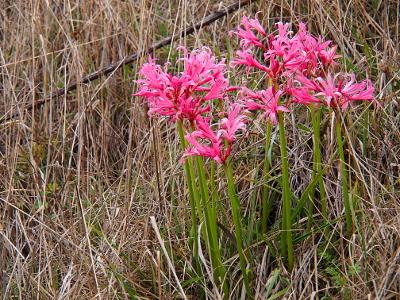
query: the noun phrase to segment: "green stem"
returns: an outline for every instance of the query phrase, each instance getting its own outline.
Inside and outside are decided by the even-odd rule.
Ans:
[[[229,290],[227,282],[225,276],[226,278],[226,271],[224,266],[223,265],[221,256],[218,242],[217,219],[217,202],[219,199],[216,187],[215,177],[216,179],[215,170],[215,162],[213,159],[211,162],[210,180],[211,184],[210,183],[212,195],[211,196],[212,201],[210,211],[210,216],[212,220],[211,223],[214,226],[213,231],[215,235],[216,239],[216,243],[218,247],[218,257],[220,265],[218,267],[218,273],[222,281],[224,294],[226,299],[230,298],[229,297]]]
[[[341,124],[340,116],[337,112],[336,114],[337,119],[335,120],[336,124],[336,131],[338,142],[339,153],[341,161],[342,184],[343,190],[343,195],[345,210],[346,228],[349,233],[352,231],[353,223],[351,212],[351,206],[348,189],[348,177],[347,166],[345,162],[344,147],[344,142],[342,137]]]
[[[321,139],[320,141],[320,126],[322,109],[318,109],[316,113],[315,110],[314,103],[310,103],[310,107],[312,116],[313,132],[314,133],[313,138],[313,151],[314,155],[313,170],[313,175],[312,179],[314,180],[318,174],[322,173],[321,149],[320,148]],[[327,208],[327,202],[325,189],[323,181],[323,177],[320,176],[318,180],[319,190],[320,190],[321,208],[323,219],[324,226],[328,221]],[[308,231],[310,230],[312,222],[312,212],[309,215],[309,220],[307,230]],[[312,200],[315,193],[314,190],[311,194],[311,198]],[[310,203],[310,209],[313,208],[313,203]],[[325,234],[328,234],[327,227],[325,230]]]
[[[212,265],[214,269],[214,275],[217,285],[222,285],[225,297],[229,297],[229,291],[226,280],[226,271],[222,261],[218,239],[218,229],[216,217],[215,206],[212,205],[212,199],[210,196],[207,184],[207,180],[204,168],[204,162],[201,156],[196,156],[196,161],[199,179],[202,208],[204,212],[205,219],[204,219],[207,232],[206,239],[209,249],[211,260]]]
[[[189,194],[190,207],[191,209],[192,227],[190,232],[190,236],[194,239],[193,241],[194,251],[196,259],[197,259],[198,255],[198,245],[197,243],[198,239],[197,228],[198,228],[196,212],[196,203],[192,185],[193,179],[189,164],[190,164],[189,160],[187,159],[186,159],[184,164]],[[178,130],[180,138],[181,146],[182,150],[185,150],[186,146],[186,141],[184,137],[184,131],[182,127],[182,125],[180,121],[177,122],[178,126]]]
[[[200,188],[200,194],[199,194],[196,183],[194,179],[195,175],[192,157],[187,157],[185,161],[185,168],[188,184],[192,222],[192,232],[194,239],[194,251],[196,259],[196,268],[200,276],[202,273],[200,263],[198,261],[198,232],[197,213],[199,218],[200,222],[205,222],[205,227],[203,232],[209,251],[214,271],[215,280],[217,285],[221,284],[226,298],[229,297],[229,289],[226,280],[226,272],[222,262],[218,241],[217,223],[216,218],[215,205],[209,203],[209,194],[207,185],[207,181],[204,169],[202,157],[196,156],[196,161],[198,172]],[[181,122],[178,122],[178,129],[180,136],[182,148],[185,149],[186,145],[186,141],[184,138],[184,131]]]
[[[268,174],[270,169],[269,154],[270,145],[271,137],[271,123],[269,122],[268,121],[266,131],[265,154],[264,160],[263,183],[263,196],[262,219],[261,218],[262,225],[262,231],[261,231],[264,235],[267,231],[267,225],[269,214],[271,210],[271,207],[272,203],[269,199],[269,192],[268,181],[269,177],[266,175]]]
[[[250,291],[250,287],[248,275],[246,265],[246,261],[245,256],[243,251],[242,230],[239,199],[237,197],[234,183],[232,167],[230,163],[228,162],[224,164],[225,172],[227,177],[229,197],[231,205],[232,213],[234,222],[236,243],[239,256],[240,264],[242,272],[245,285],[246,292],[248,297],[247,299],[253,299]]]
[[[287,149],[285,132],[284,123],[284,114],[280,110],[278,115],[279,119],[280,146],[282,161],[282,183],[283,187],[282,202],[282,229],[281,250],[281,254],[285,259],[288,263],[289,271],[293,270],[293,254],[292,237],[291,206],[290,194],[289,175],[288,168]]]
[[[193,161],[191,157],[187,157],[184,164],[185,171],[187,180],[187,184],[189,193],[189,199],[191,212],[192,226],[189,235],[191,239],[191,249],[193,246],[193,250],[195,261],[195,265],[199,276],[203,275],[199,258],[198,233],[198,225],[197,221],[196,206],[199,213],[200,221],[202,218],[202,212],[200,208],[200,202],[198,197],[197,188],[195,183],[194,176]],[[187,143],[184,137],[184,132],[181,121],[177,121],[178,130],[180,138],[181,146],[182,150],[184,151],[187,145]]]

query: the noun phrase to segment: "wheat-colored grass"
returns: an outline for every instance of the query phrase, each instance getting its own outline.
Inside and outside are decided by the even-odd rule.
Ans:
[[[0,4],[0,117],[16,113],[16,118],[0,124],[0,295],[5,299],[131,299],[173,299],[216,299],[215,287],[194,282],[188,285],[182,285],[192,277],[188,272],[191,267],[187,231],[190,227],[188,198],[180,158],[179,138],[174,127],[166,120],[148,118],[141,99],[130,96],[136,89],[133,81],[139,68],[148,58],[142,57],[132,64],[28,111],[20,110],[24,105],[34,102],[69,84],[130,54],[139,53],[158,40],[200,20],[209,14],[232,3],[228,1],[173,0],[79,1],[3,0]],[[280,268],[280,278],[271,291],[275,294],[287,287],[285,279],[292,283],[280,299],[370,299],[400,299],[400,81],[399,0],[356,1],[279,0],[257,2],[151,54],[161,62],[177,59],[176,46],[183,45],[190,49],[206,46],[231,60],[237,43],[233,40],[227,42],[228,32],[236,27],[245,9],[250,13],[261,11],[262,24],[271,30],[276,21],[306,22],[310,31],[338,44],[347,70],[372,79],[376,87],[376,94],[383,107],[357,108],[347,122],[349,133],[352,125],[366,132],[365,142],[350,134],[347,154],[351,159],[352,195],[357,198],[359,211],[355,233],[349,239],[332,234],[327,242],[319,233],[295,245],[296,267],[290,274],[271,254],[276,246],[272,235],[251,245],[254,262],[252,288],[259,300],[264,298],[276,268]],[[235,173],[245,218],[255,211],[261,188],[255,181],[259,164],[257,147],[262,148],[263,128],[255,119],[250,140],[242,142],[235,150],[239,173]],[[298,115],[289,120],[288,139],[292,191],[300,195],[312,176],[310,137],[295,124],[305,124],[304,116]],[[337,169],[334,161],[326,176],[326,188],[329,195],[328,211],[332,220],[344,215]],[[324,155],[326,164],[335,146],[331,123],[326,125]],[[367,128],[357,121],[367,109],[371,117]],[[340,232],[343,222],[333,224],[332,232]],[[241,296],[240,282],[231,299]],[[273,218],[279,218],[280,208],[277,201]],[[247,75],[237,71],[231,74],[239,79]],[[236,258],[227,258],[226,265],[233,265]]]

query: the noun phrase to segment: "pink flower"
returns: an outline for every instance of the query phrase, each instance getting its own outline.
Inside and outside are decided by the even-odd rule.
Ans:
[[[338,58],[343,57],[340,55],[336,55],[337,50],[337,46],[336,45],[331,48],[327,50],[321,50],[319,53],[321,61],[324,66],[337,65],[339,64],[335,61]]]
[[[300,89],[293,89],[292,88],[291,93],[293,97],[293,102],[296,103],[307,105],[310,105],[311,102],[316,103],[321,103],[322,101],[318,98],[314,96],[309,93],[308,89],[302,88]]]
[[[221,126],[221,130],[219,130],[219,133],[223,139],[227,140],[228,143],[232,143],[236,140],[235,135],[237,131],[241,130],[242,132],[246,132],[246,121],[243,120],[246,119],[246,115],[243,114],[240,106],[238,105],[231,104],[230,111],[227,113],[222,113],[228,116],[220,121]]]
[[[199,116],[196,121],[198,128],[191,133],[185,136],[185,138],[194,148],[187,148],[184,154],[181,159],[182,162],[186,156],[190,156],[197,155],[206,157],[210,157],[214,159],[218,162],[223,162],[224,154],[222,153],[223,147],[221,144],[222,141],[212,130],[209,123],[209,118],[204,119]],[[203,144],[198,141],[198,139],[208,139],[208,144]]]
[[[320,77],[314,80],[311,80],[301,75],[296,76],[296,80],[303,85],[297,91],[293,91],[296,98],[300,101],[313,101],[310,99],[318,99],[318,101],[332,108],[339,107],[344,111],[352,101],[362,100],[371,101],[375,98],[373,94],[374,87],[369,79],[360,83],[355,83],[355,74],[347,75],[343,75],[339,73],[334,76],[333,78],[331,74],[326,75],[326,80]],[[376,103],[380,106],[379,102]]]
[[[208,93],[203,97],[202,101],[204,101],[214,99],[220,99],[224,98],[224,94],[227,89],[227,80],[224,78],[219,78],[215,80],[214,83]]]
[[[288,39],[288,36],[292,34],[293,33],[292,31],[288,31],[288,29],[290,25],[289,23],[284,24],[281,22],[277,22],[276,25],[278,28],[278,33],[277,37],[281,39]]]
[[[281,22],[276,23],[278,30],[277,34],[268,36],[262,28],[258,20],[248,20],[248,17],[244,16],[241,24],[246,30],[239,27],[238,32],[233,32],[242,38],[241,45],[243,50],[236,53],[239,58],[231,62],[231,67],[241,64],[246,65],[246,72],[251,67],[257,68],[266,72],[270,78],[284,80],[294,74],[302,74],[306,76],[318,77],[326,74],[329,67],[338,64],[335,60],[341,56],[336,54],[337,47],[328,48],[331,41],[323,42],[321,36],[317,39],[307,32],[305,23],[300,23],[298,32],[292,38],[293,32],[289,30],[289,23],[284,24]],[[264,63],[258,61],[254,58],[252,50],[248,48],[251,44],[264,50]],[[256,37],[251,29],[255,29],[262,34],[265,39],[264,43],[258,39],[254,42]]]
[[[224,61],[216,62],[216,58],[212,54],[210,49],[204,46],[201,51],[199,50],[194,50],[189,54],[185,47],[181,46],[176,49],[181,49],[185,52],[185,56],[177,61],[184,61],[185,66],[181,77],[187,78],[199,85],[202,85],[213,79],[223,78],[223,76],[226,72],[225,69],[225,65]]]
[[[318,40],[314,38],[311,34],[307,33],[306,25],[304,23],[300,23],[298,32],[291,42],[293,43],[297,43],[301,45],[302,53],[304,64],[302,65],[307,67],[297,73],[310,74],[314,76],[325,75],[329,67],[338,64],[335,60],[341,57],[340,55],[336,55],[337,47],[336,45],[331,48],[326,48],[330,45],[331,41],[323,42],[322,37],[319,35]],[[305,73],[304,70],[308,71]]]
[[[246,65],[246,71],[251,67],[253,67],[264,71],[268,73],[271,71],[265,66],[261,64],[253,57],[253,53],[250,49],[246,49],[248,50],[240,51],[240,50],[236,52],[237,56],[242,57],[242,59],[236,59],[231,62],[230,65],[233,69],[236,65]]]
[[[168,81],[168,75],[162,71],[160,66],[154,63],[157,59],[152,59],[149,55],[148,62],[143,65],[138,73],[143,75],[148,79],[137,80],[136,83],[141,84],[146,88],[142,89],[140,93],[144,96],[147,96],[146,92],[152,90],[161,90],[166,88],[165,82]]]
[[[275,88],[272,86],[266,90],[262,90],[255,93],[243,86],[243,91],[241,95],[242,99],[238,102],[249,111],[260,110],[264,111],[264,118],[269,119],[272,124],[277,124],[278,122],[277,116],[279,111],[290,112],[290,111],[287,107],[278,105],[280,98],[284,92],[281,90],[275,91]]]
[[[241,38],[240,44],[242,48],[246,48],[250,45],[254,45],[258,47],[260,47],[267,51],[267,49],[262,43],[252,30],[254,30],[259,33],[265,37],[267,36],[264,30],[258,20],[256,14],[255,19],[250,19],[249,21],[249,17],[244,13],[242,18],[242,22],[241,24],[244,28],[244,29],[239,26],[237,31],[230,31],[229,34],[231,37],[234,33],[235,34],[240,38]]]
[[[205,157],[209,157],[220,163],[225,161],[230,156],[232,143],[237,140],[235,136],[240,129],[244,133],[246,130],[246,125],[245,116],[238,105],[231,105],[229,112],[225,113],[228,117],[221,119],[218,125],[219,129],[215,132],[211,129],[210,118],[203,118],[200,116],[195,120],[196,130],[184,137],[193,147],[191,148],[187,148],[181,160],[184,161],[185,157],[196,155]]]
[[[172,121],[177,119],[181,120],[185,119],[194,120],[201,114],[210,110],[209,106],[203,105],[207,100],[216,99],[224,99],[226,90],[233,90],[235,87],[228,87],[229,81],[225,78],[226,70],[224,62],[217,62],[214,56],[211,55],[211,50],[205,47],[201,50],[194,50],[189,54],[183,46],[177,49],[183,49],[186,56],[177,61],[182,61],[184,65],[183,71],[176,76],[168,73],[168,68],[171,63],[166,63],[162,70],[161,66],[154,63],[155,59],[149,58],[148,62],[143,65],[139,72],[145,78],[136,81],[139,85],[139,92],[133,96],[143,96],[147,101],[149,108],[149,115],[157,114],[171,117]]]
[[[278,28],[278,35],[274,36],[272,36],[270,49],[266,52],[269,54],[274,54],[274,55],[283,57],[287,51],[291,48],[289,35],[292,34],[292,31],[287,31],[288,28],[290,24],[288,23],[284,24],[281,22],[275,23]]]

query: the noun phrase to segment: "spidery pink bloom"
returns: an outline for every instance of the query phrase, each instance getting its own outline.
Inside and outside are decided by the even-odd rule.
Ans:
[[[320,102],[332,108],[341,107],[342,111],[344,111],[352,101],[362,100],[371,101],[375,98],[373,94],[374,88],[370,80],[366,80],[360,83],[355,83],[355,74],[347,75],[343,75],[339,73],[335,75],[327,74],[326,79],[319,77],[314,80],[312,80],[300,75],[296,76],[296,80],[302,84],[294,94],[299,101],[307,101]],[[379,102],[376,103],[380,106]]]
[[[232,61],[231,61],[230,65],[233,69],[236,65],[246,65],[246,72],[251,67],[259,69],[264,71],[268,73],[270,72],[269,68],[268,68],[264,65],[260,63],[255,59],[254,59],[252,51],[249,49],[247,49],[243,51],[238,50],[236,54],[243,59],[236,59]]]
[[[322,103],[322,102],[319,98],[314,96],[310,94],[308,89],[302,88],[297,88],[299,89],[294,88],[292,89],[291,90],[291,94],[293,98],[292,101],[295,103],[297,103],[306,105],[310,105],[310,103]]]
[[[222,113],[220,115],[224,114],[228,116],[224,118],[220,121],[221,128],[219,131],[221,138],[225,139],[228,143],[232,143],[236,140],[235,135],[240,129],[244,134],[247,131],[246,126],[246,115],[244,115],[242,110],[240,106],[236,104],[230,104],[230,111]]]
[[[274,36],[272,34],[270,41],[271,46],[269,50],[266,52],[267,56],[265,57],[269,57],[271,55],[279,56],[283,57],[290,48],[291,48],[289,34],[290,36],[293,32],[292,31],[288,31],[289,23],[284,24],[281,22],[279,22],[275,24],[278,28],[278,35]]]
[[[240,44],[243,48],[248,48],[249,45],[252,45],[263,48],[266,52],[268,50],[263,44],[253,31],[254,30],[259,33],[264,37],[267,36],[257,17],[257,13],[254,19],[249,19],[244,12],[242,19],[241,25],[243,28],[239,26],[237,31],[230,31],[229,34],[231,36],[234,34],[238,36],[241,39]]]
[[[257,19],[252,19],[244,14],[241,25],[246,29],[244,31],[239,25],[238,32],[231,32],[231,34],[235,34],[242,39],[241,46],[243,48],[236,53],[239,58],[231,62],[231,67],[241,64],[246,66],[246,72],[251,68],[256,68],[265,71],[269,78],[282,82],[293,75],[298,74],[315,77],[325,75],[330,67],[337,64],[335,60],[341,56],[336,54],[337,47],[328,48],[331,41],[323,42],[321,36],[317,39],[307,32],[305,23],[300,23],[298,31],[295,35],[289,29],[289,23],[285,24],[281,22],[275,23],[278,30],[276,35],[272,34],[268,36],[263,29],[260,29],[260,24]],[[253,54],[253,50],[250,50],[249,46],[255,46],[263,49],[264,53],[264,61],[258,61]],[[257,43],[253,42],[254,38],[250,35],[255,29],[248,24],[257,23],[257,32],[260,32],[265,41],[257,39]]]
[[[299,74],[309,75],[317,77],[320,75],[325,75],[328,70],[331,66],[337,65],[339,64],[335,61],[342,56],[336,55],[337,49],[337,45],[330,48],[327,47],[331,44],[330,40],[323,42],[321,35],[317,39],[307,32],[306,25],[303,23],[298,24],[299,30],[297,34],[293,38],[290,43],[297,43],[301,49],[301,53],[300,57],[302,57],[303,63],[300,68],[297,72]]]
[[[195,155],[213,158],[215,160],[218,162],[222,162],[225,158],[225,153],[223,153],[223,147],[225,146],[221,145],[222,139],[216,134],[212,130],[209,123],[209,118],[203,118],[199,116],[196,121],[197,130],[196,130],[185,136],[185,139],[194,147],[190,148],[187,148],[184,154],[181,159],[182,163],[184,161],[186,156],[191,156]],[[208,140],[208,143],[200,143],[199,140]]]
[[[227,71],[224,61],[217,62],[214,56],[211,55],[211,50],[205,47],[201,50],[195,50],[190,53],[183,47],[178,47],[185,52],[185,57],[178,60],[183,62],[184,66],[182,71],[175,76],[167,71],[170,63],[166,63],[162,69],[160,65],[154,63],[155,59],[149,58],[148,62],[143,65],[139,72],[144,78],[136,81],[139,85],[139,92],[133,96],[143,96],[147,101],[149,108],[149,115],[157,114],[171,117],[172,121],[185,119],[194,120],[201,114],[210,110],[209,106],[204,103],[208,100],[215,99],[224,99],[226,91],[236,89],[233,87],[228,87],[229,81],[225,76]]]
[[[227,117],[220,120],[219,123],[215,124],[219,128],[217,131],[213,131],[210,124],[210,118],[202,118],[200,115],[195,121],[195,126],[196,130],[184,137],[192,146],[191,148],[187,148],[181,160],[184,161],[185,157],[196,155],[205,157],[209,157],[220,163],[223,163],[230,156],[231,152],[232,143],[236,141],[236,135],[238,131],[246,132],[246,123],[245,119],[246,117],[242,112],[241,108],[237,105],[230,105],[229,111],[222,114],[227,114]]]
[[[260,110],[264,112],[264,118],[269,120],[273,124],[278,124],[278,111],[289,112],[291,111],[287,107],[278,105],[279,99],[282,95],[285,92],[281,90],[275,91],[275,88],[272,86],[266,90],[262,90],[257,92],[253,92],[245,87],[244,86],[241,95],[241,100],[239,100],[240,105],[249,111]]]

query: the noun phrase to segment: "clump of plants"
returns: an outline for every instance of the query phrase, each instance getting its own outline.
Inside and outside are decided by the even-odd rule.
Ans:
[[[240,26],[229,35],[239,40],[240,49],[236,53],[236,57],[230,64],[231,69],[244,66],[246,73],[257,71],[257,76],[264,79],[256,87],[240,82],[230,83],[229,70],[224,60],[218,60],[207,47],[189,52],[184,46],[177,48],[184,54],[173,67],[170,62],[160,66],[150,56],[139,72],[142,78],[136,81],[139,89],[135,96],[143,96],[151,117],[161,116],[169,118],[171,123],[176,123],[183,153],[180,159],[184,166],[187,180],[186,184],[190,202],[191,220],[190,236],[195,270],[200,277],[206,271],[213,280],[214,289],[225,299],[231,299],[233,278],[242,279],[248,299],[252,299],[252,260],[251,253],[243,235],[252,234],[263,236],[270,234],[267,223],[270,212],[268,176],[272,163],[266,155],[263,164],[264,181],[260,182],[263,186],[260,226],[253,228],[244,223],[235,177],[235,167],[231,159],[233,145],[238,138],[246,138],[248,134],[248,121],[255,113],[261,113],[265,122],[265,153],[273,146],[271,136],[274,125],[278,127],[281,173],[277,181],[282,205],[279,232],[276,236],[280,251],[276,258],[282,260],[289,271],[293,269],[296,262],[294,258],[294,237],[299,225],[295,221],[301,217],[309,217],[306,232],[310,230],[313,214],[318,207],[322,216],[321,233],[329,227],[329,217],[327,213],[327,193],[324,186],[324,167],[322,163],[320,130],[323,114],[330,114],[336,130],[337,150],[332,158],[340,160],[340,174],[347,232],[352,233],[354,224],[352,200],[349,196],[349,172],[345,149],[346,136],[343,130],[343,114],[347,113],[350,106],[358,105],[360,101],[374,102],[374,87],[370,80],[357,82],[355,74],[344,73],[338,60],[337,46],[309,33],[304,22],[296,25],[276,23],[277,32],[269,33],[260,24],[257,15],[253,19],[244,13]],[[300,106],[307,106],[311,117],[313,132],[313,169],[312,180],[301,198],[296,198],[290,187],[290,166],[288,162],[285,127],[286,115],[296,113]],[[221,227],[217,216],[221,209],[231,213],[235,238],[232,256],[238,255],[241,272],[233,272],[234,266],[225,264],[227,249],[221,249]],[[205,244],[211,263],[211,271],[202,263],[199,252]],[[217,179],[223,175],[227,190],[216,188]],[[220,203],[225,197],[229,199],[229,207],[222,207]]]

